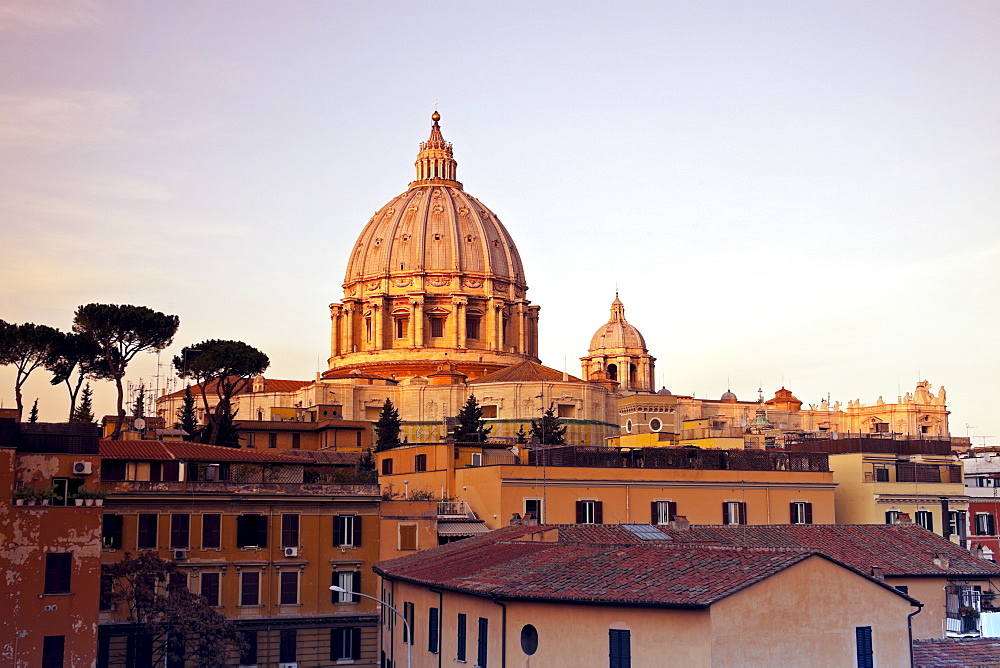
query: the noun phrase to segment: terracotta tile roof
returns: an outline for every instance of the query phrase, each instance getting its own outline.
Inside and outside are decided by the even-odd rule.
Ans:
[[[265,388],[262,392],[293,392],[311,383],[311,381],[275,379],[264,378]],[[244,388],[240,391],[236,393],[236,396],[253,392],[254,382],[252,378],[249,382],[245,383]],[[210,381],[206,387],[206,392],[211,396],[216,396],[217,381]],[[183,398],[186,389],[182,389],[166,395],[162,398]],[[197,383],[191,386],[192,393],[196,398],[200,396],[202,383]]]
[[[563,381],[563,372],[551,368],[530,360],[521,362],[469,381],[469,384],[477,384],[497,382]],[[567,380],[581,383],[581,379],[571,375],[567,375]]]
[[[913,641],[914,668],[962,667],[967,668],[986,668],[1000,666],[1000,638],[970,638],[968,639],[922,639]]]
[[[185,460],[219,462],[261,462],[299,464],[303,463],[300,458],[279,454],[194,443],[173,441],[124,440],[114,441],[100,441],[100,454],[105,459],[143,461]]]
[[[679,544],[673,541],[644,541],[620,527],[587,525],[513,526],[377,564],[374,570],[387,577],[489,597],[677,607],[704,607],[812,557],[836,561],[814,551],[801,549],[729,547]]]
[[[283,454],[301,459],[309,460],[309,463],[321,465],[344,466],[355,466],[360,458],[361,452],[343,451],[325,450],[307,451],[309,450],[292,451],[286,450]]]
[[[694,526],[684,531],[662,530],[679,542],[754,547],[797,547],[817,550],[864,573],[871,573],[872,567],[881,567],[885,575],[900,576],[944,576],[967,575],[1000,577],[1000,566],[974,557],[970,553],[940,536],[914,524],[892,525],[760,525],[730,526],[712,525]],[[938,553],[948,558],[948,568],[942,568],[933,563]]]

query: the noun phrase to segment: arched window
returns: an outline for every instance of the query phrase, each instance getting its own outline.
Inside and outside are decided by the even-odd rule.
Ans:
[[[633,364],[629,364],[629,377],[631,385],[637,383],[637,367]]]
[[[618,368],[616,364],[609,364],[607,367],[608,378],[613,381],[618,381]]]

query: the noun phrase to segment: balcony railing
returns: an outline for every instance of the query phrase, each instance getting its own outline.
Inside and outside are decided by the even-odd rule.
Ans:
[[[458,518],[477,519],[476,514],[466,502],[462,501],[443,501],[438,503],[438,508],[437,513],[439,518]]]
[[[595,446],[556,446],[532,449],[529,453],[529,465],[576,467],[633,468],[769,471],[829,472],[829,459],[825,453],[812,453],[757,450],[707,450],[685,447],[675,448],[657,447],[633,449],[629,451]]]
[[[246,496],[263,495],[298,496],[367,496],[380,497],[379,485],[369,484],[307,483],[254,482],[238,483],[226,481],[209,482],[205,481],[184,481],[162,482],[138,481],[103,482],[102,488],[110,493],[112,500],[116,494],[128,495],[145,494],[165,495],[182,493],[191,494],[220,494]]]

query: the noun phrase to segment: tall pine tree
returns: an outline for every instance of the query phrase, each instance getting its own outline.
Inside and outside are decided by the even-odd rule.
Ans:
[[[195,405],[195,399],[191,391],[190,384],[185,389],[184,399],[181,408],[177,410],[177,415],[178,421],[174,425],[176,429],[180,429],[184,431],[188,434],[184,439],[190,441],[196,441],[198,437],[200,429],[197,420]]]
[[[390,399],[387,398],[383,406],[378,419],[374,426],[376,441],[375,451],[379,452],[396,447],[400,444],[400,438],[401,420],[397,409],[395,408]]]
[[[88,382],[82,392],[80,401],[74,410],[73,415],[70,422],[94,423],[93,406],[93,392]]]
[[[561,445],[565,444],[565,440],[566,426],[563,425],[559,417],[555,415],[553,404],[550,404],[549,408],[545,411],[540,420],[532,420],[530,434],[537,439],[541,445]]]
[[[492,430],[492,426],[486,427],[482,417],[482,409],[474,395],[470,395],[460,411],[456,418],[457,422],[454,433],[455,442],[470,442],[481,443],[486,441],[488,436]]]
[[[33,423],[38,421],[38,399],[36,398],[30,411],[28,421]]]

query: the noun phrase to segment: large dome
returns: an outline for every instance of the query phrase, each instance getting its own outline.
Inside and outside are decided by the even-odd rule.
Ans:
[[[429,139],[421,144],[416,163],[416,178],[406,190],[378,210],[363,229],[351,252],[345,276],[343,303],[330,305],[334,326],[330,371],[366,366],[369,372],[400,378],[434,371],[434,363],[457,362],[461,371],[472,378],[537,355],[537,307],[529,304],[521,259],[512,238],[494,213],[465,191],[456,177],[457,165],[449,142],[444,141],[436,111]]]

